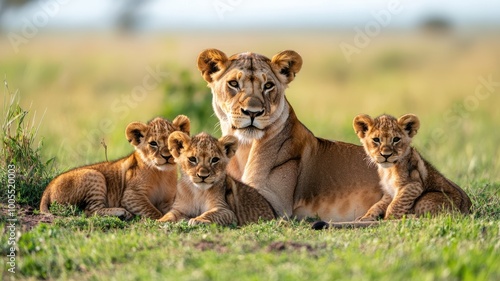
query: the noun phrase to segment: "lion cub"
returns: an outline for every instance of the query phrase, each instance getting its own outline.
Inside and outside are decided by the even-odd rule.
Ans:
[[[217,139],[205,133],[199,134],[191,138],[186,134],[179,132],[174,132],[169,136],[168,143],[170,151],[181,168],[181,178],[177,187],[177,194],[171,210],[159,220],[173,222],[189,218],[189,226],[204,223],[216,223],[222,225],[228,225],[234,223],[241,225],[256,222],[260,219],[270,220],[276,217],[269,202],[253,188],[234,179],[227,175],[226,170],[230,158],[235,154],[238,144],[237,138],[230,135]]]
[[[374,119],[367,115],[358,115],[353,122],[354,129],[360,139],[371,162],[377,164],[380,181],[384,194],[380,201],[373,205],[360,220],[375,220],[380,216],[385,214],[384,219],[398,219],[407,214],[414,214],[419,217],[426,213],[435,214],[445,211],[457,210],[465,214],[469,213],[471,202],[468,196],[461,188],[438,172],[432,165],[422,158],[420,154],[409,144],[418,131],[420,123],[418,117],[412,114],[402,115],[399,119],[389,115],[382,115]]]
[[[176,191],[177,174],[175,162],[168,150],[167,143],[169,135],[175,131],[190,132],[190,121],[185,115],[179,115],[171,122],[162,118],[155,118],[147,124],[136,122],[129,124],[126,129],[126,136],[128,140],[135,148],[135,152],[128,156],[112,162],[105,162],[76,168],[60,175],[51,181],[44,192],[40,206],[41,212],[48,213],[50,205],[55,202],[79,206],[88,215],[106,215],[129,219],[134,215],[139,215],[155,219],[161,218],[170,208],[173,202]]]

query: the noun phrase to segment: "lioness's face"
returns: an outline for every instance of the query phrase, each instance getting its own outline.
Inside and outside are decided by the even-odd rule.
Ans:
[[[205,133],[199,134],[191,138],[185,134],[178,132],[174,132],[169,138],[169,148],[177,163],[179,163],[183,171],[189,178],[192,183],[197,187],[204,190],[209,189],[216,182],[225,179],[226,173],[226,168],[230,158],[233,156],[237,148],[237,139],[233,136],[225,136],[218,140],[215,138]]]
[[[292,51],[285,51],[275,56],[271,60],[261,55],[253,53],[241,53],[228,58],[219,50],[208,50],[200,54],[198,61],[198,66],[204,77],[212,89],[214,110],[220,121],[224,134],[234,134],[243,142],[262,138],[269,127],[284,114],[285,97],[284,92],[288,84],[300,69],[303,60],[298,54]]]
[[[126,131],[127,138],[139,153],[142,159],[148,166],[156,168],[163,171],[175,168],[175,162],[171,154],[168,149],[168,138],[173,131],[181,131],[189,134],[190,123],[188,117],[180,115],[172,122],[159,117],[152,120],[147,124],[138,122],[134,122],[128,125]]]
[[[355,118],[353,124],[354,128],[360,139],[367,154],[373,162],[384,168],[388,168],[393,166],[406,156],[409,151],[412,138],[416,133],[419,127],[419,120],[415,115],[407,114],[398,119],[388,115],[382,115],[374,119],[366,115],[360,115]]]

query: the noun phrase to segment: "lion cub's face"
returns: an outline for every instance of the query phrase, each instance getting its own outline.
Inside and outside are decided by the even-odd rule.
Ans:
[[[140,154],[141,158],[148,166],[156,168],[163,171],[175,167],[175,162],[168,149],[168,138],[173,131],[180,131],[189,134],[190,126],[190,121],[185,115],[179,115],[171,122],[165,119],[158,117],[152,120],[147,124],[139,122],[134,122],[129,124],[126,129],[126,136],[128,140]]]
[[[205,133],[199,134],[191,138],[188,135],[181,132],[173,132],[168,139],[168,146],[172,154],[184,172],[197,187],[201,189],[209,189],[213,184],[225,179],[226,173],[226,168],[230,158],[235,154],[238,144],[236,137],[230,135],[217,139]]]
[[[395,164],[402,158],[406,156],[409,151],[412,137],[417,133],[420,123],[418,117],[412,114],[407,114],[397,119],[389,115],[382,115],[374,119],[367,115],[358,115],[353,121],[353,126],[355,131],[363,145],[364,148],[371,161],[379,165],[384,168],[391,167]]]

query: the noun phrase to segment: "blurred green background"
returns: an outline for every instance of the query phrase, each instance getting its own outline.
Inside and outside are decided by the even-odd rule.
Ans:
[[[352,7],[344,3],[319,1],[287,8],[274,4],[259,18],[251,18],[259,11],[255,5],[242,1],[214,1],[202,7],[174,1],[165,18],[151,12],[155,7],[145,7],[125,1],[121,8],[108,8],[115,16],[108,21],[90,17],[77,18],[79,6],[82,14],[101,5],[96,1],[61,4],[53,17],[39,2],[27,1],[5,8],[8,1],[3,1],[4,7],[0,17],[3,29],[0,39],[0,73],[8,84],[3,90],[3,104],[14,91],[19,93],[24,108],[31,108],[28,118],[40,126],[37,138],[44,143],[42,154],[47,159],[54,158],[59,171],[105,159],[102,139],[108,145],[108,158],[115,159],[131,152],[132,148],[125,139],[124,129],[132,121],[147,121],[159,115],[172,120],[178,114],[186,114],[192,119],[192,134],[202,131],[221,136],[211,108],[211,94],[196,68],[197,54],[207,48],[217,48],[229,54],[250,51],[271,57],[284,49],[296,50],[303,58],[303,67],[287,91],[287,97],[302,122],[316,135],[326,138],[358,143],[350,122],[357,114],[364,113],[374,116],[385,113],[398,116],[410,112],[421,117],[421,128],[413,144],[446,175],[464,185],[472,180],[499,181],[500,161],[500,111],[500,41],[498,24],[485,21],[460,21],[460,11],[449,15],[423,11],[419,16],[410,1],[402,1],[404,8],[401,12],[390,14],[387,25],[376,17],[389,9],[388,2],[376,1],[377,5],[360,2]],[[356,15],[354,20],[335,14],[340,6],[346,14]],[[346,45],[356,52],[346,56]],[[33,24],[37,30],[30,33],[29,23]],[[47,23],[42,25],[44,19],[41,11],[45,11]],[[481,11],[472,11],[469,15],[480,15]],[[201,18],[192,17],[195,11]]]

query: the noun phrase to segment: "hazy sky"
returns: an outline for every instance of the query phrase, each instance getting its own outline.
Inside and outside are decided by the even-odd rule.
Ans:
[[[429,16],[441,16],[451,21],[455,26],[462,27],[482,25],[500,25],[500,0],[437,0],[396,0],[392,1],[368,0],[364,1],[316,0],[170,0],[152,0],[138,10],[143,29],[150,30],[179,29],[224,28],[237,29],[242,27],[255,28],[280,27],[347,28],[374,20],[374,14],[390,11],[390,7],[397,7],[398,13],[391,13],[390,26],[395,28],[415,26]],[[0,24],[7,29],[20,29],[27,21],[44,23],[42,27],[55,29],[74,28],[110,28],[119,9],[120,0],[43,0],[20,10],[8,10],[0,20]],[[45,18],[42,13],[46,14],[48,20],[44,22]]]

